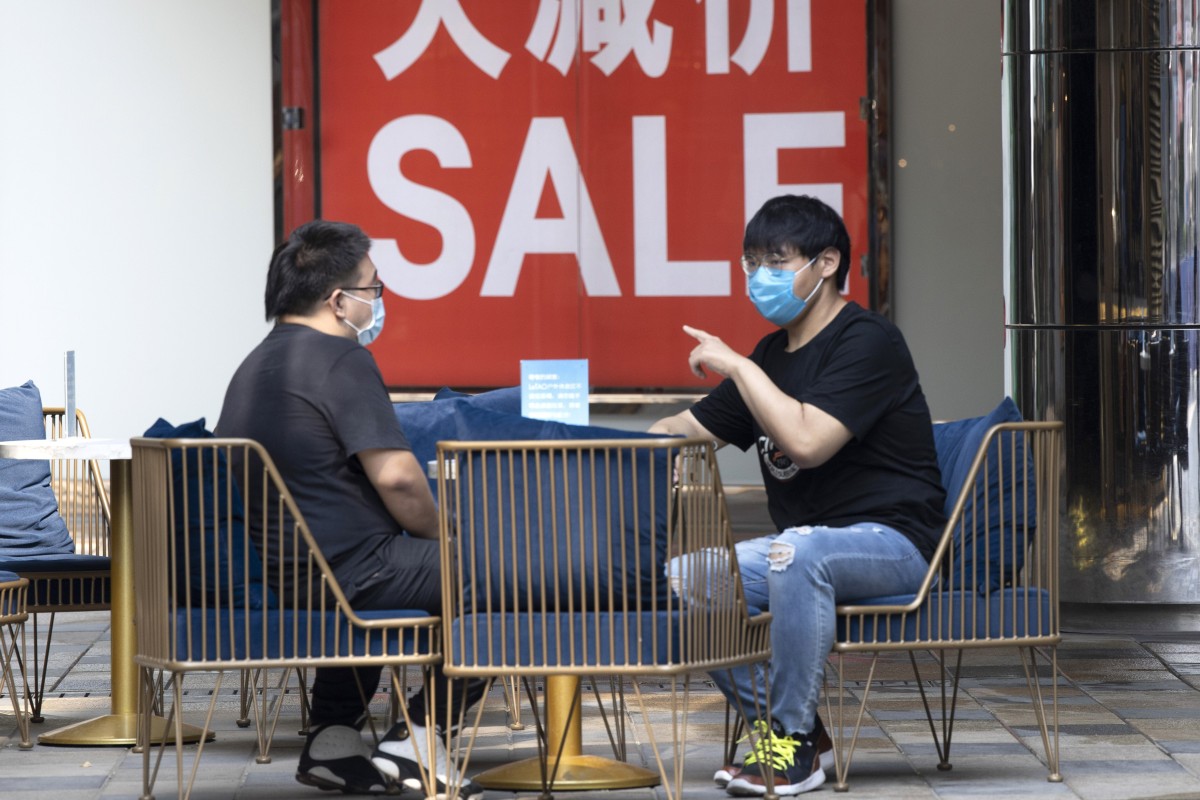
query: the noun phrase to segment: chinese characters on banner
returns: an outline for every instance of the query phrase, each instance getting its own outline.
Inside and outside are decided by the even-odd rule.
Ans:
[[[321,195],[322,217],[358,222],[373,237],[373,259],[387,287],[388,326],[372,349],[390,386],[499,386],[517,383],[521,359],[589,359],[592,387],[700,388],[685,361],[693,343],[680,329],[684,323],[709,330],[744,353],[770,328],[747,300],[739,260],[744,223],[763,201],[782,192],[816,194],[844,214],[854,246],[847,295],[866,305],[867,286],[856,262],[867,247],[867,128],[857,109],[866,89],[866,25],[864,4],[835,0],[326,0],[318,5]]]

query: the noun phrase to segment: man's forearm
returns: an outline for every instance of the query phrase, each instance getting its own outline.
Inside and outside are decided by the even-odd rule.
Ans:
[[[652,434],[677,435],[682,435],[687,436],[692,435],[690,426],[681,414],[659,419],[649,427],[648,432]]]
[[[379,494],[392,517],[411,535],[422,538],[434,539],[438,537],[439,526],[438,511],[431,494],[426,486],[423,498],[421,492],[408,489],[386,489]]]
[[[420,466],[411,452],[398,450],[367,450],[359,453],[358,457],[369,480],[391,515],[406,531],[417,537],[433,539],[438,537],[438,512],[427,480],[424,476]]]
[[[717,447],[723,447],[726,443],[714,435],[697,420],[690,410],[686,410],[678,414],[660,419],[648,428],[650,434],[675,435],[688,437],[709,439],[716,443]]]

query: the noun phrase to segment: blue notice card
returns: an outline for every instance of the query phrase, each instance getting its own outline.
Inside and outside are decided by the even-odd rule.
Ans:
[[[588,361],[584,359],[570,360],[521,360],[521,415],[530,418],[563,422],[569,424],[587,425],[589,421],[589,406]]]

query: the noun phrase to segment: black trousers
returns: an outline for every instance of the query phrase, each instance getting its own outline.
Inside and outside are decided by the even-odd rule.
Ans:
[[[441,596],[438,542],[414,537],[397,537],[374,553],[370,566],[363,574],[340,583],[354,609],[421,609],[435,615],[441,614]],[[311,692],[311,723],[313,727],[332,724],[356,726],[362,722],[368,701],[379,684],[382,666],[358,667],[326,667],[316,669]],[[436,695],[440,699],[433,711],[436,724],[443,729],[454,724],[462,710],[471,706],[482,696],[486,683],[481,680],[449,680],[438,666],[433,669],[432,679],[438,683]],[[415,719],[424,719],[428,702],[426,686],[409,700],[408,712]],[[452,692],[455,704],[449,715],[445,701],[448,692]]]

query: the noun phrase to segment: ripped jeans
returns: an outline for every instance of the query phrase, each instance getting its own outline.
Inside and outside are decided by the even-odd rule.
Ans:
[[[860,523],[841,528],[803,526],[736,544],[736,551],[746,599],[749,607],[772,610],[770,680],[773,717],[786,732],[812,732],[825,661],[835,641],[835,605],[852,600],[916,592],[929,566],[917,548],[902,533],[878,523]],[[711,677],[735,708],[741,708],[752,721],[758,708],[765,708],[765,689],[761,663],[713,673]]]

